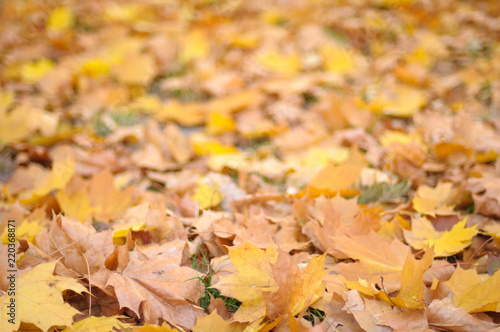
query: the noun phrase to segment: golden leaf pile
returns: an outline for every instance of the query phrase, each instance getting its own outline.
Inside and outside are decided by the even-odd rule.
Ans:
[[[124,0],[4,1],[0,6],[0,331],[488,331],[500,328],[500,32],[500,4],[496,1],[359,0],[355,1]],[[9,322],[10,285],[8,259],[9,219],[16,225],[16,321]]]

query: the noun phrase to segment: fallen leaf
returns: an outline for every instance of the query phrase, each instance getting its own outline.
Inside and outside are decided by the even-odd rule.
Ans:
[[[107,332],[112,331],[115,329],[129,329],[131,324],[124,323],[119,320],[119,318],[124,318],[120,316],[104,317],[106,316],[100,317],[91,316],[84,319],[74,323],[71,328],[69,327],[65,328],[62,332],[78,331],[79,332]]]
[[[451,331],[461,332],[474,331],[491,331],[498,325],[490,321],[486,320],[467,313],[464,309],[455,307],[450,297],[448,297],[440,300],[438,299],[433,300],[426,310],[426,315],[430,326],[431,326],[437,329],[445,329]]]
[[[73,315],[80,313],[68,304],[64,302],[62,292],[69,289],[77,293],[85,292],[86,288],[79,284],[75,279],[52,275],[57,261],[38,265],[31,270],[23,273],[16,281],[16,312],[15,317],[10,317],[7,307],[13,297],[8,296],[6,293],[0,297],[1,308],[0,311],[2,318],[0,327],[4,331],[17,330],[22,322],[32,324],[44,331],[48,331],[53,326],[71,326],[73,322]],[[6,278],[8,273],[4,272],[2,277]],[[13,319],[14,324],[10,323],[8,319]]]
[[[416,194],[412,201],[413,207],[417,212],[435,217],[437,215],[448,215],[453,214],[454,205],[446,205],[452,195],[453,187],[453,183],[440,183],[434,189],[425,185],[419,186]]]
[[[434,257],[433,249],[426,249],[422,259],[418,260],[410,253],[409,253],[402,270],[401,275],[401,283],[402,287],[397,296],[398,297],[390,297],[390,302],[402,308],[413,309],[421,309],[425,307],[425,303],[422,301],[425,286],[423,282],[423,277],[424,273],[430,266]]]
[[[203,286],[197,279],[201,275],[196,271],[187,267],[183,267],[173,264],[166,263],[166,257],[158,256],[144,261],[131,259],[121,272],[113,272],[101,267],[101,269],[91,277],[97,287],[102,289],[113,288],[121,307],[127,307],[148,324],[158,324],[161,318],[190,330],[195,325],[196,317],[202,316],[203,309],[194,305],[186,300],[198,301],[203,291]]]
[[[300,269],[291,258],[288,253],[280,250],[277,260],[272,266],[272,275],[280,289],[273,293],[265,291],[262,292],[266,303],[266,308],[267,316],[272,320],[289,312],[293,316],[298,314],[322,297],[325,288],[323,284],[323,279],[327,273],[323,266],[324,264],[325,255],[313,258],[305,268]]]
[[[500,293],[492,290],[498,289],[500,281],[500,273],[498,270],[495,274],[484,279],[479,275],[475,269],[471,270],[463,270],[459,265],[449,280],[444,284],[453,291],[453,304],[457,307],[462,307],[467,313],[490,311],[498,311],[500,299]]]
[[[237,272],[232,274],[222,276],[213,287],[220,290],[221,294],[227,296],[234,298],[242,302],[240,307],[234,316],[234,320],[240,322],[251,322],[258,321],[264,317],[266,313],[266,306],[262,292],[265,291],[269,292],[278,290],[278,286],[272,275],[272,264],[276,262],[278,255],[277,248],[273,245],[269,245],[265,251],[249,243],[246,242],[241,245],[229,248],[229,257],[232,263],[236,268]]]
[[[62,33],[66,32],[71,29],[74,23],[75,18],[70,8],[66,7],[58,7],[53,10],[47,20],[46,28],[49,32]]]
[[[350,280],[365,279],[369,284],[382,282],[380,276],[384,276],[384,285],[388,294],[401,288],[401,273],[407,257],[411,249],[396,239],[390,240],[386,239],[371,231],[371,234],[347,237],[345,236],[332,237],[337,249],[343,253],[348,257],[360,261],[353,263],[340,263],[338,272]]]
[[[344,163],[338,166],[331,164],[323,168],[309,183],[309,187],[299,194],[299,198],[309,192],[310,197],[316,197],[322,194],[326,196],[332,196],[337,193],[348,196],[358,193],[357,191],[350,188],[361,173],[362,169],[366,167],[366,162],[362,154],[358,150],[354,149],[351,157]]]
[[[445,232],[436,231],[430,221],[424,217],[412,219],[411,230],[403,229],[405,240],[414,248],[419,250],[428,247],[433,247],[436,256],[439,257],[451,256],[461,251],[470,245],[472,239],[478,232],[476,225],[466,228],[467,217],[455,224],[450,231],[443,231]]]
[[[259,64],[264,68],[269,71],[273,73],[287,75],[293,75],[298,73],[301,69],[301,60],[298,54],[281,54],[277,52],[267,52],[258,55],[256,59]]]
[[[196,325],[192,328],[193,332],[216,331],[226,332],[241,331],[244,329],[238,328],[238,324],[234,322],[229,322],[218,315],[216,310],[206,316],[198,318]]]

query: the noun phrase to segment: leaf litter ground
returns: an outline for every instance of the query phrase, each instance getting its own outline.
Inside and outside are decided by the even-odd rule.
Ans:
[[[500,117],[500,6],[498,1],[442,1],[438,3],[414,0],[306,1],[175,0],[141,1],[10,1],[0,3],[0,181],[1,256],[8,258],[9,220],[15,220],[17,257],[16,320],[9,323],[7,305],[10,301],[7,259],[0,260],[1,330],[86,331],[488,331],[500,328],[500,308]]]

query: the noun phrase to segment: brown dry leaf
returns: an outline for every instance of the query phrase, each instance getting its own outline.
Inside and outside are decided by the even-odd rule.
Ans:
[[[354,199],[349,200],[345,199],[339,195],[322,203],[322,197],[316,199],[316,209],[312,211],[318,222],[312,221],[303,226],[303,232],[310,237],[315,245],[319,248],[338,258],[347,258],[342,252],[337,249],[330,237],[345,235],[347,236],[367,234],[373,231],[378,231],[380,228],[380,220],[379,215],[370,211],[360,211],[359,207]]]
[[[474,205],[474,212],[488,216],[499,218],[500,216],[499,200],[500,194],[500,179],[496,178],[488,178],[482,179],[469,179],[467,183],[468,189],[473,193]]]
[[[351,290],[347,292],[347,300],[342,310],[353,315],[360,327],[366,331],[388,332],[392,329],[386,326],[378,325],[377,316],[391,311],[391,307],[384,302],[361,297],[359,293],[355,290]]]
[[[483,316],[479,316],[472,314],[468,314],[464,309],[455,307],[450,297],[439,300],[433,300],[426,310],[426,315],[430,326],[439,329],[444,329],[457,332],[478,331],[492,331],[497,325]]]
[[[86,275],[97,272],[104,263],[106,259],[113,251],[113,247],[112,235],[110,230],[98,232],[91,226],[84,225],[80,222],[58,215],[54,221],[50,222],[48,228],[39,233],[36,239],[37,247],[44,252],[54,258],[63,258],[59,261],[69,268],[81,275]]]
[[[96,286],[104,290],[110,288],[114,290],[121,307],[125,307],[131,310],[146,323],[153,324],[159,324],[160,318],[188,329],[192,328],[196,322],[196,317],[203,316],[203,310],[189,302],[188,299],[195,301],[199,299],[203,291],[203,286],[197,279],[201,275],[193,269],[172,264],[164,257],[158,256],[144,261],[131,259],[121,272],[113,272],[103,268],[91,276]]]
[[[500,49],[498,42],[500,7],[497,1],[364,0],[360,1],[171,0],[165,1],[56,1],[34,0],[0,2],[0,227],[1,253],[11,261],[15,249],[18,269],[25,271],[47,261],[54,265],[53,273],[82,283],[91,295],[69,290],[54,296],[83,313],[51,327],[52,316],[42,317],[49,330],[100,328],[110,330],[122,321],[133,330],[355,331],[448,329],[454,331],[498,329],[498,275],[500,199],[500,119]],[[35,324],[23,322],[19,330],[39,330]],[[8,279],[1,277],[2,290],[8,290]],[[432,252],[449,260],[432,260]],[[16,242],[10,253],[4,243]],[[37,302],[51,301],[45,294]],[[473,270],[460,269],[474,263]]]
[[[397,307],[393,307],[391,311],[385,311],[379,314],[375,314],[378,325],[388,326],[393,329],[393,331],[403,332],[406,331],[424,331],[429,332],[433,331],[429,326],[427,314],[421,310],[406,309]]]

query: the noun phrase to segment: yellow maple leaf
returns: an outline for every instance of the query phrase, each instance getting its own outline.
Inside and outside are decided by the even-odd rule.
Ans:
[[[0,111],[3,112],[8,110],[13,103],[14,101],[15,95],[13,91],[11,90],[4,91],[0,90]]]
[[[475,312],[493,311],[500,312],[500,270],[491,276],[485,279],[478,275],[476,269],[464,270],[459,265],[453,274],[445,284],[449,289],[453,291],[453,302],[456,307],[460,307],[470,313]]]
[[[10,316],[8,316],[10,309],[6,306],[11,303],[11,297],[6,293],[0,297],[0,330],[5,331],[17,330],[21,322],[33,324],[44,331],[48,331],[53,325],[64,326],[71,326],[73,322],[73,315],[80,313],[71,306],[64,302],[62,292],[69,289],[79,293],[86,291],[86,288],[78,283],[76,279],[52,275],[57,261],[43,264],[36,266],[31,270],[21,275],[16,281],[16,307],[15,324],[9,323]]]
[[[192,199],[196,202],[198,202],[200,209],[206,209],[217,206],[221,203],[222,199],[222,195],[219,191],[219,186],[216,184],[211,185],[206,183],[200,183],[195,190],[194,195],[193,193]]]
[[[140,8],[138,4],[120,4],[112,3],[108,6],[106,6],[105,15],[106,18],[112,21],[131,23],[137,21],[138,17],[138,13]]]
[[[220,290],[222,295],[228,296],[236,299],[242,302],[242,304],[234,316],[234,320],[240,322],[252,322],[257,321],[263,318],[266,312],[266,308],[263,296],[261,291],[277,291],[278,287],[272,275],[272,269],[271,265],[276,262],[278,255],[278,251],[274,245],[270,244],[266,250],[262,250],[254,245],[246,242],[243,244],[229,248],[229,256],[231,263],[235,266],[237,273],[222,276],[213,287]]]
[[[124,330],[130,329],[130,324],[121,322],[118,318],[125,318],[122,316],[113,316],[109,317],[103,316],[101,317],[91,316],[74,323],[71,327],[67,327],[61,332],[71,332],[75,331],[80,332],[106,332],[113,331],[116,329],[120,330]]]
[[[82,222],[86,221],[87,216],[91,214],[93,210],[91,204],[90,198],[85,190],[80,190],[70,195],[64,189],[57,192],[56,197],[61,208],[67,216],[73,217],[77,219]]]
[[[320,51],[322,55],[324,64],[326,71],[337,74],[346,74],[351,72],[357,68],[356,64],[354,60],[354,53],[341,46],[329,44],[321,47]]]
[[[379,141],[383,147],[388,147],[393,144],[398,144],[407,145],[413,142],[417,142],[423,147],[422,141],[420,137],[416,134],[409,134],[397,131],[390,130],[386,130],[383,134],[379,139]]]
[[[394,86],[384,87],[381,91],[366,103],[362,102],[360,106],[368,109],[377,114],[383,114],[401,117],[411,117],[421,109],[427,102],[427,95],[421,90],[412,87],[401,85],[396,85]]]
[[[344,282],[346,287],[350,290],[354,289],[355,290],[364,295],[371,297],[375,297],[378,293],[379,292],[376,288],[374,284],[370,284],[364,279],[357,277],[359,278],[355,281],[349,281],[347,280]]]
[[[21,68],[21,77],[24,83],[35,83],[37,82],[46,75],[53,69],[55,65],[53,61],[46,58],[40,58],[40,59],[30,62],[24,64]]]
[[[472,239],[478,232],[475,225],[466,229],[466,218],[454,225],[450,231],[436,231],[430,221],[424,217],[412,219],[412,229],[410,230],[403,229],[403,231],[406,242],[416,249],[422,249],[426,247],[434,247],[434,252],[437,257],[442,257],[454,255],[470,245]]]
[[[433,250],[431,249],[426,249],[423,258],[417,261],[413,254],[409,253],[407,257],[401,273],[401,283],[402,287],[397,296],[398,297],[391,297],[391,301],[388,301],[389,304],[394,303],[399,307],[411,309],[420,309],[425,307],[425,303],[422,301],[425,286],[423,282],[423,274],[430,266],[434,257]]]
[[[23,220],[20,224],[16,229],[16,238],[22,238],[26,236],[28,241],[35,244],[35,238],[38,234],[44,227],[44,224],[36,220]],[[5,228],[0,238],[2,242],[6,244],[10,243],[8,236],[8,232],[7,228]]]
[[[215,331],[219,332],[230,332],[237,331],[243,329],[237,329],[237,323],[224,320],[221,316],[217,314],[217,310],[215,310],[207,316],[197,318],[196,325],[192,329],[193,332]]]
[[[181,103],[175,100],[172,100],[160,108],[156,114],[157,118],[161,120],[172,120],[184,126],[195,126],[203,124],[205,120],[206,116],[206,110],[204,106],[198,103]]]
[[[90,77],[95,77],[102,76],[108,73],[110,68],[109,67],[109,63],[108,63],[104,60],[100,58],[93,58],[88,60],[81,64],[79,71],[80,74]]]
[[[93,175],[92,180],[83,182],[87,186],[78,190],[70,191],[66,188],[57,193],[56,197],[63,211],[69,215],[74,217],[84,223],[89,214],[100,221],[108,221],[117,217],[132,203],[132,196],[136,187],[131,186],[122,191],[117,190],[114,181],[112,173],[108,170],[104,170]]]
[[[74,153],[71,148],[63,146],[54,151],[53,165],[49,174],[35,182],[35,187],[32,192],[32,197],[26,201],[33,201],[42,197],[54,190],[62,189],[69,181],[72,177],[76,169]]]
[[[229,116],[224,114],[218,113],[212,113],[209,117],[207,122],[206,129],[208,133],[214,135],[218,135],[233,131],[236,129],[236,124],[234,120]]]
[[[339,164],[347,161],[350,155],[350,151],[348,148],[340,147],[330,147],[326,148],[312,147],[306,153],[305,157],[296,158],[300,160],[295,160],[292,158],[288,158],[287,163],[296,164],[298,161],[302,165],[306,167],[315,167],[320,166],[324,167],[331,163]]]
[[[161,326],[153,324],[145,324],[141,326],[133,326],[132,328],[132,332],[179,332],[179,330],[172,328],[165,322],[163,322]]]
[[[236,153],[239,151],[232,146],[227,146],[214,139],[210,138],[206,136],[201,133],[194,133],[190,138],[190,139],[194,152],[199,156],[218,154],[226,154]]]
[[[206,34],[202,30],[198,29],[194,29],[188,33],[188,35],[183,38],[182,50],[179,57],[182,62],[188,62],[193,60],[200,59],[205,57],[209,54],[210,50],[210,45],[209,40]]]
[[[49,17],[47,21],[46,28],[49,32],[63,33],[69,30],[73,27],[75,21],[75,17],[71,11],[68,7],[58,7],[51,12]]]
[[[325,254],[313,258],[305,268],[300,269],[292,259],[288,253],[280,251],[276,263],[272,265],[273,275],[279,287],[278,291],[274,292],[263,291],[264,298],[266,302],[267,316],[271,319],[275,319],[280,316],[284,315],[288,312],[295,316],[304,310],[322,297],[325,289],[323,280],[327,273],[324,267]]]
[[[417,212],[435,217],[437,215],[448,215],[453,214],[454,205],[446,205],[452,195],[453,191],[453,183],[440,183],[434,188],[424,185],[419,186],[416,194],[412,201],[413,207]]]
[[[268,52],[257,55],[257,61],[262,67],[271,72],[274,73],[286,75],[290,75],[297,74],[301,69],[301,60],[299,55],[295,53],[289,54],[288,55],[275,52]]]

